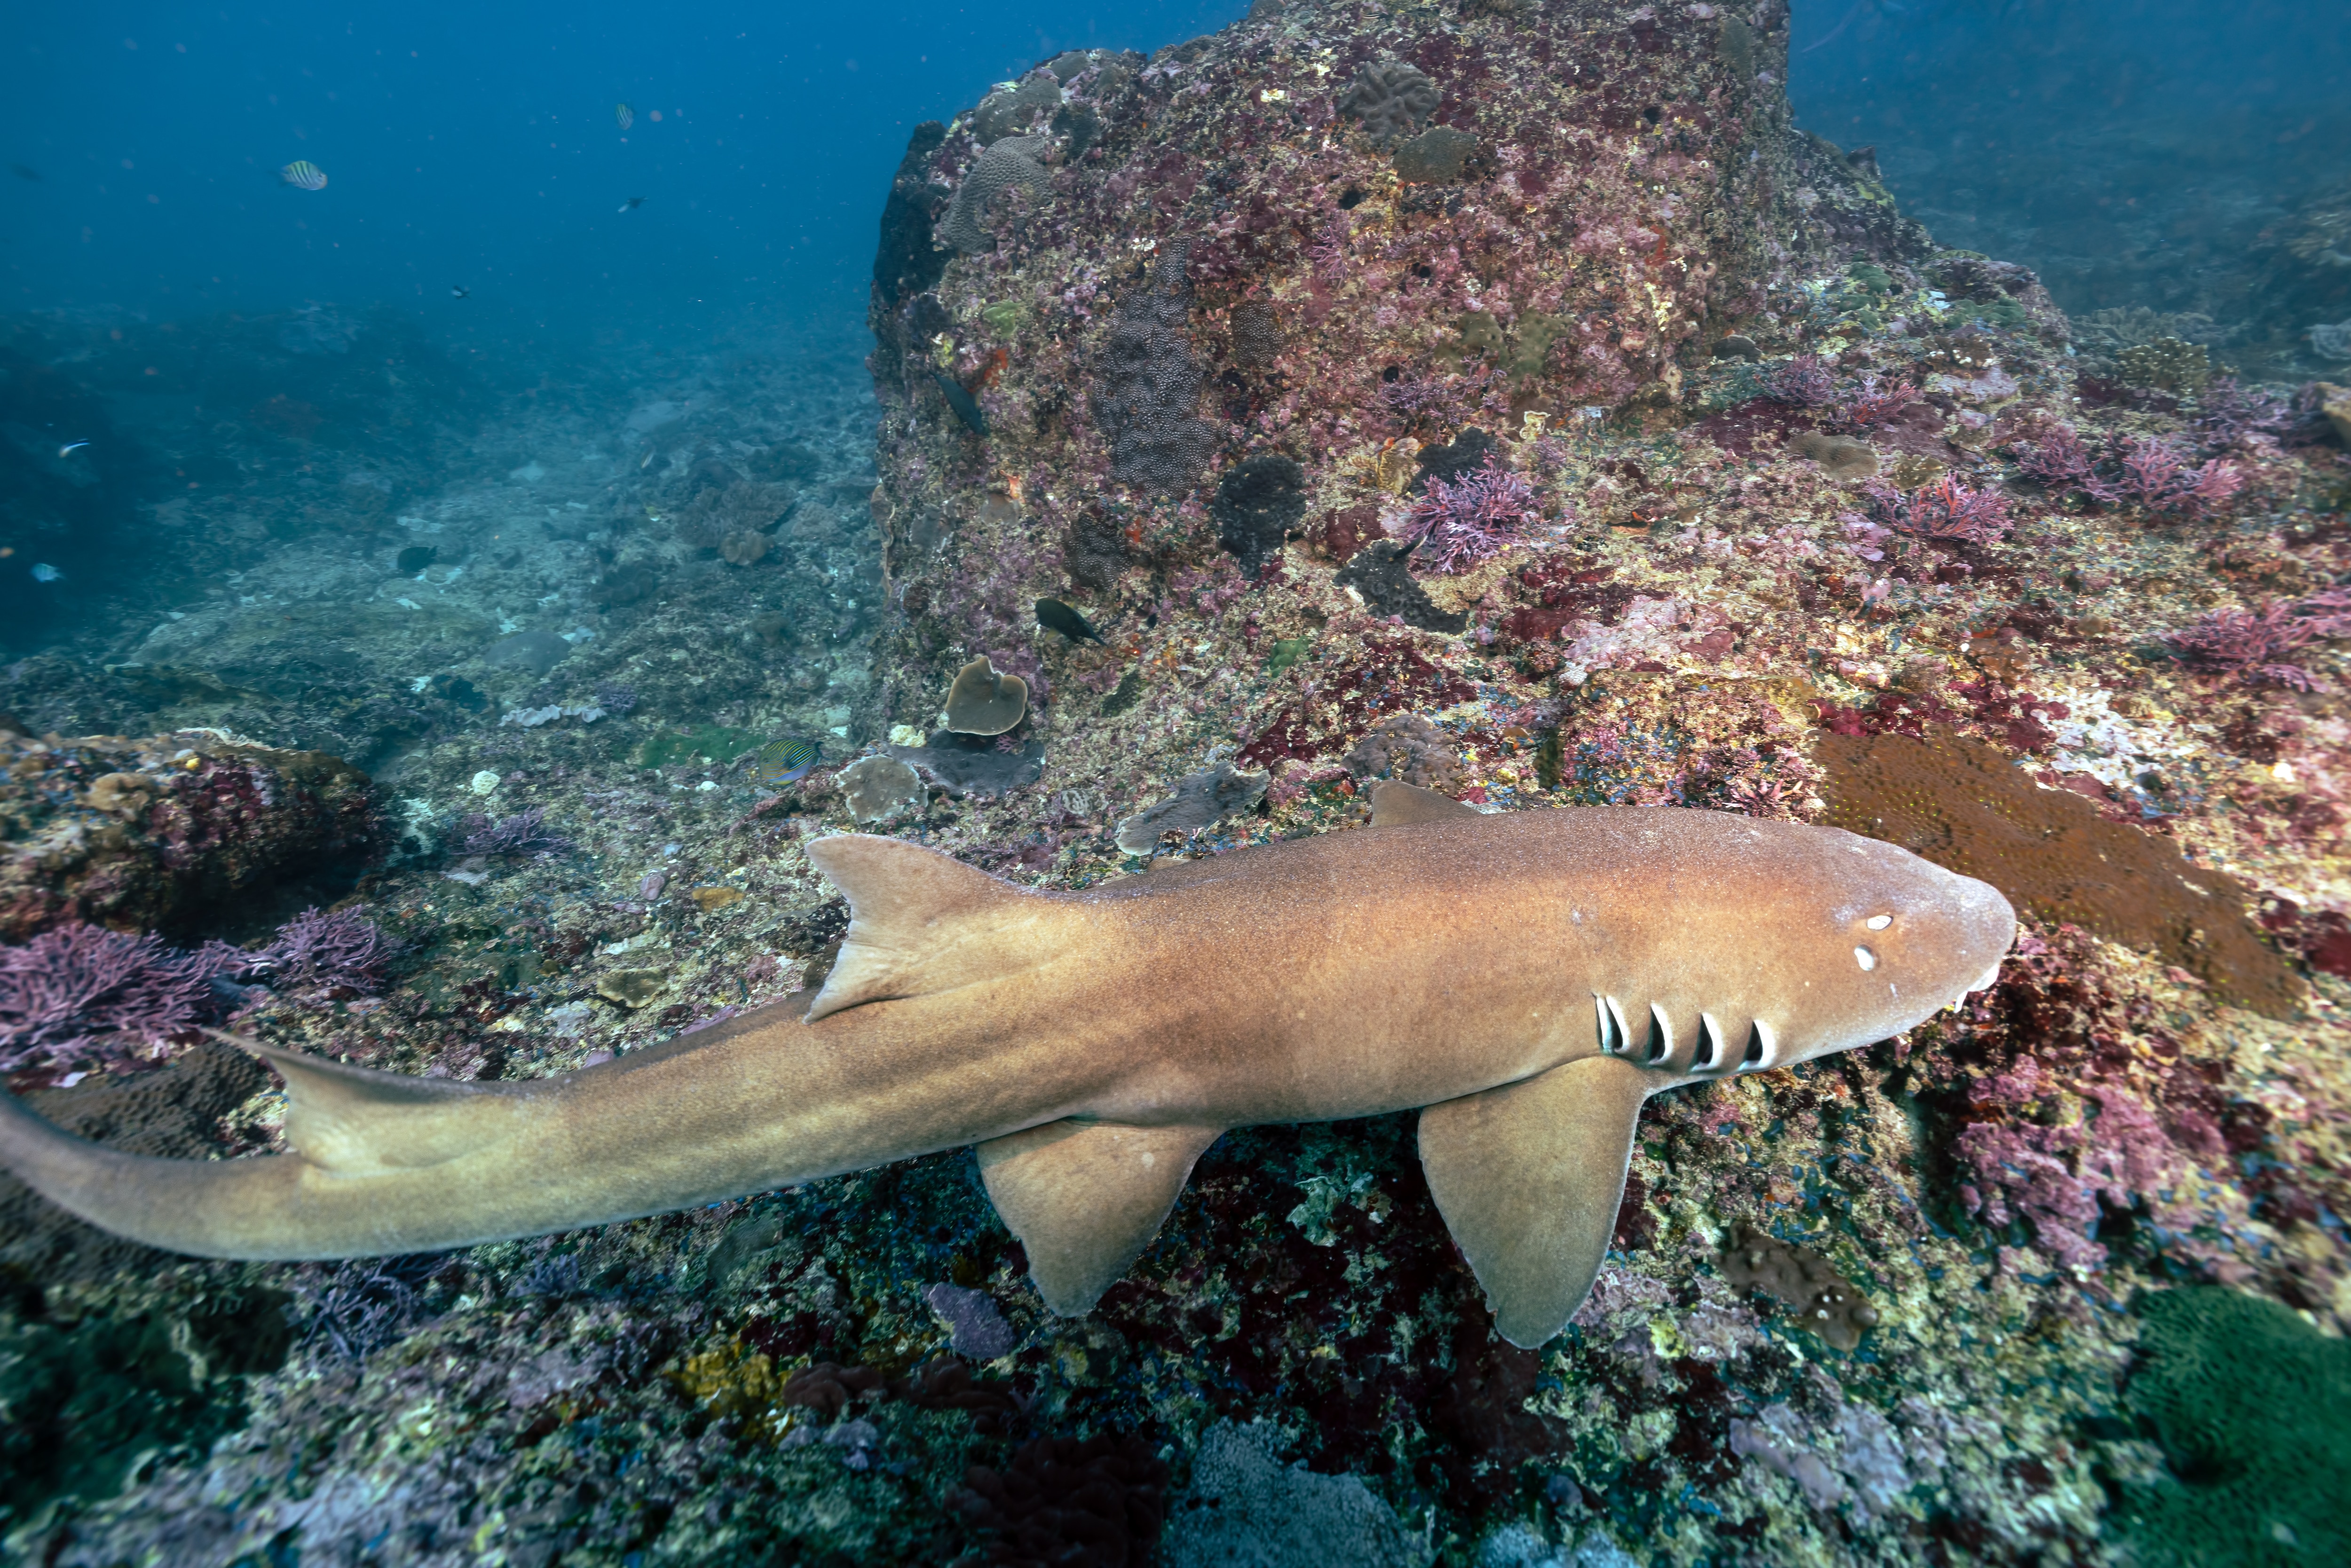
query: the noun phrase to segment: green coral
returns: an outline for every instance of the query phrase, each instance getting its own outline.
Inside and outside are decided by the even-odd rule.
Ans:
[[[1026,306],[1019,300],[1004,300],[988,305],[980,311],[981,319],[997,334],[1008,337],[1014,334],[1026,316]]]
[[[2114,358],[2122,379],[2130,385],[2176,392],[2199,392],[2210,382],[2214,371],[2208,350],[2203,345],[2167,335],[2121,350]]]
[[[2139,1362],[2126,1390],[2131,1408],[2151,1424],[2175,1479],[2131,1497],[2122,1514],[2136,1562],[2145,1568],[2228,1568],[2241,1564],[2273,1568],[2351,1562],[2351,1518],[2343,1508],[2351,1482],[2351,1343],[2325,1338],[2284,1306],[2221,1287],[2190,1287],[2139,1296],[2133,1307],[2144,1322]]]
[[[1278,675],[1302,659],[1311,646],[1311,639],[1305,637],[1278,639],[1273,644],[1267,666],[1269,674]]]

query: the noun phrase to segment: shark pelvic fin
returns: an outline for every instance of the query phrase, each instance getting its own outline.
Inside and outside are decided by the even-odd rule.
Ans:
[[[1029,940],[1053,907],[1050,898],[1013,886],[935,851],[883,837],[842,833],[807,843],[808,859],[847,895],[852,920],[825,983],[806,1013],[810,1023],[861,1003],[946,991],[1028,967],[1048,954],[1051,945]]]
[[[1220,1134],[1220,1129],[1185,1126],[1144,1127],[1063,1120],[982,1144],[977,1149],[984,1184],[1001,1218],[1025,1248],[1032,1278],[1049,1308],[1060,1316],[1081,1315],[1125,1270],[1161,1228],[1197,1159]]]
[[[1628,1060],[1603,1056],[1568,1063],[1527,1080],[1425,1108],[1419,1124],[1419,1146],[1426,1175],[1442,1217],[1483,1288],[1501,1337],[1523,1348],[1535,1348],[1562,1332],[1588,1293],[1614,1228],[1639,1109],[1656,1081]]]
[[[1482,816],[1471,806],[1439,792],[1391,780],[1375,780],[1371,787],[1372,818],[1370,826],[1377,827],[1411,824],[1459,817]]]
[[[381,1071],[265,1044],[254,1039],[208,1031],[265,1061],[287,1082],[287,1107],[284,1126],[287,1142],[305,1162],[335,1176],[374,1176],[434,1166],[491,1145],[508,1134],[522,1103],[512,1090],[475,1083]]]

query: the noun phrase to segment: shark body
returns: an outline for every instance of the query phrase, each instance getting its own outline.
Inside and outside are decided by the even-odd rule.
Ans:
[[[1022,890],[923,847],[855,834],[810,841],[807,853],[850,898],[853,921],[824,987],[664,1046],[548,1081],[468,1084],[374,1071],[246,1041],[287,1080],[287,1155],[205,1163],[131,1156],[74,1138],[0,1098],[0,1164],[81,1218],[162,1249],[235,1259],[315,1259],[446,1249],[661,1213],[967,1145],[1052,1310],[1083,1312],[1149,1244],[1206,1147],[1228,1127],[1423,1109],[1419,1151],[1441,1213],[1472,1265],[1505,1337],[1532,1346],[1559,1333],[1590,1288],[1613,1228],[1641,1102],[1658,1090],[1863,1046],[1900,1032],[1992,980],[2015,928],[2001,894],[1892,846],[1835,830],[1668,808],[1598,808],[1483,815],[1426,792],[1385,786],[1371,827],[1173,866],[1078,894]]]

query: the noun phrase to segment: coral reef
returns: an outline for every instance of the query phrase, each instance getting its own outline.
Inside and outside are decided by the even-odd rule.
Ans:
[[[636,372],[494,398],[377,319],[338,309],[203,328],[54,321],[9,340],[7,365],[93,388],[74,417],[133,407],[205,487],[156,507],[155,549],[184,588],[4,670],[12,942],[83,920],[243,953],[209,1003],[264,1040],[397,1071],[521,1082],[696,1040],[693,1030],[823,981],[848,915],[802,850],[830,830],[889,831],[1025,884],[1075,889],[1142,874],[1120,831],[1192,779],[1269,781],[1184,835],[1186,858],[1362,824],[1374,780],[1404,779],[1490,811],[1609,803],[1841,822],[2002,884],[2029,927],[1990,991],[1868,1052],[1661,1096],[1643,1112],[1611,1257],[1577,1322],[1535,1351],[1499,1343],[1420,1175],[1411,1116],[1235,1130],[1208,1150],[1154,1251],[1084,1319],[1050,1317],[959,1150],[650,1219],[422,1259],[247,1266],[161,1258],[0,1188],[0,1555],[56,1563],[1138,1561],[1180,1559],[1293,1542],[1458,1564],[2025,1563],[2335,1558],[2328,1437],[2275,1417],[2280,1377],[2321,1387],[2351,1318],[2347,709],[2340,610],[2351,486],[2327,384],[2273,383],[2344,310],[2298,284],[2287,342],[2183,317],[2068,323],[2028,269],[1945,246],[1896,206],[1876,160],[1790,126],[1786,9],[1530,1],[1436,8],[1291,0],[1153,57],[1069,50],[910,140],[883,204],[868,343],[797,353],[658,351]],[[71,1131],[136,1152],[225,1158],[277,1145],[283,1101],[241,1052],[179,1038],[165,1062],[30,1095]],[[362,920],[399,956],[278,982],[251,965],[306,904],[368,956]],[[1499,474],[1524,508],[1451,557],[1414,510]],[[986,737],[938,726],[956,673],[980,661],[1026,688],[1018,724]],[[469,852],[467,832],[532,814],[570,853]],[[2325,267],[2316,202],[2264,254],[2304,281]],[[27,478],[24,504],[62,514],[89,498]],[[1040,600],[1069,604],[1093,639],[1039,623]]]
[[[1251,807],[1264,795],[1270,779],[1267,774],[1237,772],[1228,762],[1220,761],[1212,768],[1177,780],[1172,795],[1118,822],[1113,839],[1119,849],[1128,855],[1150,857],[1171,834],[1178,841]]]

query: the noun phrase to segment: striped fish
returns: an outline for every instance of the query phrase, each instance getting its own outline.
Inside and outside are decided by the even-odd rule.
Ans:
[[[306,160],[298,160],[284,165],[279,172],[282,182],[302,190],[314,192],[324,188],[328,183],[328,176],[319,167]]]
[[[771,787],[778,787],[797,781],[807,775],[816,765],[820,752],[819,742],[797,737],[772,741],[761,748],[755,758],[757,775],[760,782]]]
[[[631,106],[625,102],[616,104],[614,112],[616,120],[621,130],[626,131],[632,126],[635,117],[634,111]]]

